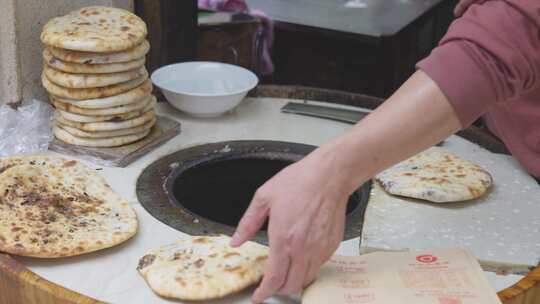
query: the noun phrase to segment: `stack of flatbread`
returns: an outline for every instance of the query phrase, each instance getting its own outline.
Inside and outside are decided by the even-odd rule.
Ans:
[[[88,7],[73,12],[65,16],[52,19],[44,27],[41,38],[46,47],[43,52],[44,66],[41,82],[50,95],[50,99],[56,110],[54,133],[57,138],[70,144],[93,147],[115,147],[135,142],[147,136],[156,121],[154,110],[156,100],[152,93],[152,86],[145,68],[145,55],[149,52],[150,45],[146,39],[147,29],[143,20],[125,10],[107,7]]]

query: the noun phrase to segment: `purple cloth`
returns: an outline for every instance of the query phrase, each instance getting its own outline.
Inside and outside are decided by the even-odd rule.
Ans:
[[[198,4],[199,8],[218,11],[237,12],[248,12],[248,7],[244,0],[198,0]]]
[[[261,19],[262,27],[259,29],[262,36],[262,61],[260,73],[263,75],[268,75],[273,73],[274,67],[271,56],[271,51],[274,39],[273,26],[273,21],[264,14],[264,12],[257,10],[250,10],[245,1],[243,0],[198,0],[198,8],[216,11],[235,12],[241,12],[250,14]]]

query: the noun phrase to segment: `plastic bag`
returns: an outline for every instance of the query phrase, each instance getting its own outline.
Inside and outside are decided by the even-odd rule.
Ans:
[[[34,154],[46,151],[50,143],[53,139],[52,129],[53,119],[53,108],[47,103],[36,100],[30,102],[22,105],[16,110],[6,105],[0,106],[0,157],[12,156],[24,154]]]

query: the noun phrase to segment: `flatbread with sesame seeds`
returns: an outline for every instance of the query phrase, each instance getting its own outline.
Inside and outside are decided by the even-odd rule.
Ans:
[[[119,63],[99,64],[94,64],[76,63],[64,61],[57,58],[51,53],[50,49],[46,48],[43,52],[43,57],[45,64],[57,70],[68,73],[83,74],[104,74],[122,72],[134,70],[143,67],[145,63],[145,57],[138,58],[131,61]]]
[[[425,200],[437,203],[454,202],[465,201],[481,197],[492,185],[493,181],[491,175],[485,170],[479,166],[469,161],[439,149],[433,148],[410,158],[384,171],[376,176],[376,179],[388,193],[401,196]]]
[[[196,236],[188,237],[170,245],[164,246],[143,256],[140,260],[137,269],[152,290],[161,297],[190,301],[204,301],[221,298],[240,291],[258,282],[262,278],[264,265],[268,255],[268,248],[253,242],[248,242],[238,248],[229,247],[230,238],[226,236]]]
[[[104,53],[124,51],[132,48],[142,43],[145,39],[147,35],[147,29],[146,25],[142,19],[128,11],[111,7],[93,6],[79,9],[64,16],[51,19],[44,27],[41,36],[41,41],[48,46],[64,49],[78,51]]]
[[[88,109],[79,107],[75,105],[69,103],[65,103],[51,96],[50,101],[56,109],[71,113],[89,116],[113,115],[122,114],[135,111],[142,109],[146,107],[150,104],[155,104],[158,100],[152,95],[150,95],[145,98],[139,101],[130,104],[117,106],[112,107],[103,109]]]
[[[78,138],[109,138],[128,135],[137,134],[151,129],[156,123],[157,119],[155,118],[150,121],[140,126],[131,128],[109,131],[99,131],[95,132],[89,131],[85,131],[56,122],[56,126],[53,128],[60,128],[66,132]]]
[[[88,65],[93,65],[121,63],[130,62],[144,57],[150,51],[150,43],[146,40],[140,44],[128,50],[120,52],[108,53],[81,52],[58,48],[48,47],[48,49],[53,56],[65,62],[72,63],[76,63]]]
[[[144,84],[148,79],[147,71],[144,69],[144,75],[138,78],[122,83],[103,87],[89,88],[69,88],[58,85],[48,78],[45,73],[42,73],[42,84],[46,91],[54,96],[74,100],[81,100],[98,99],[108,97],[112,97],[132,90]],[[118,99],[117,97],[112,99]]]
[[[112,190],[103,177],[80,162],[57,157],[35,156],[25,156],[21,157],[0,158],[0,251],[16,255],[43,258],[55,258],[79,255],[111,247],[130,239],[137,231],[138,221],[135,213],[128,203]]]
[[[70,133],[57,125],[53,127],[53,133],[56,138],[66,143],[78,146],[108,148],[124,146],[138,141],[144,138],[149,134],[151,130],[146,130],[141,132],[119,136],[107,138],[84,138],[75,136]]]
[[[43,71],[47,78],[55,84],[66,88],[79,89],[100,88],[119,84],[143,77],[149,77],[145,67],[143,66],[133,70],[121,72],[100,74],[76,74],[68,73],[52,68],[48,65],[44,65]]]
[[[68,120],[60,114],[56,112],[56,121],[61,124],[73,127],[85,131],[109,131],[132,128],[143,125],[155,119],[155,113],[153,109],[146,112],[141,115],[141,116],[127,120],[98,122],[86,123],[77,122]]]
[[[83,115],[69,112],[61,109],[57,109],[58,113],[68,120],[77,122],[86,123],[96,122],[117,121],[122,121],[132,119],[140,116],[149,111],[154,109],[156,103],[155,98],[150,100],[150,101],[144,108],[120,114],[104,115]]]
[[[153,86],[150,80],[145,80],[143,83],[122,93],[105,97],[96,97],[92,99],[85,99],[85,100],[62,97],[60,97],[51,93],[50,97],[53,102],[55,101],[63,103],[65,108],[67,107],[66,111],[82,114],[86,113],[82,109],[101,110],[107,109],[113,111],[113,107],[126,106],[128,105],[132,111],[132,104],[150,98]],[[96,114],[113,114],[109,112],[103,113],[103,111]],[[76,109],[71,110],[70,106],[76,107]],[[124,111],[119,113],[124,113],[127,111]],[[80,109],[81,111],[75,111]],[[46,79],[46,81],[51,82]],[[86,114],[90,115],[94,114]]]

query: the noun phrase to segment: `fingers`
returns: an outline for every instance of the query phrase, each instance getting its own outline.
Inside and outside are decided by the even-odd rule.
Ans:
[[[252,300],[255,303],[261,303],[274,294],[282,287],[287,277],[290,265],[290,259],[289,254],[286,250],[282,250],[281,245],[284,244],[278,243],[271,244],[269,257],[265,269],[265,273],[261,283],[254,293]]]
[[[292,294],[296,294],[302,291],[304,284],[304,279],[306,275],[309,270],[309,260],[306,256],[306,252],[293,252],[290,270],[288,271],[288,275],[283,285],[278,292],[280,294],[287,295]]]
[[[239,223],[235,233],[232,238],[230,246],[234,247],[238,247],[251,238],[257,233],[264,224],[269,212],[268,201],[263,197],[259,194],[256,194],[253,199],[245,213]]]
[[[327,243],[325,247],[329,249],[325,254],[321,256],[317,259],[313,259],[310,261],[309,268],[304,279],[303,283],[303,287],[306,287],[312,283],[317,277],[319,273],[321,266],[334,254],[335,250],[339,245],[343,239],[345,222],[346,215],[345,213],[345,209],[337,208],[332,216],[333,216],[333,224],[325,239]]]
[[[304,278],[303,285],[304,288],[309,286],[316,278],[318,275],[320,268],[320,263],[315,263],[315,261],[310,261],[310,263],[308,265],[308,269]]]
[[[330,248],[338,248],[344,238],[346,219],[346,207],[342,209],[337,209],[334,215],[334,224],[331,229],[329,238],[327,239],[331,241]],[[324,262],[333,255],[333,252],[328,252],[331,254],[322,262]],[[345,206],[348,203],[344,202]]]

